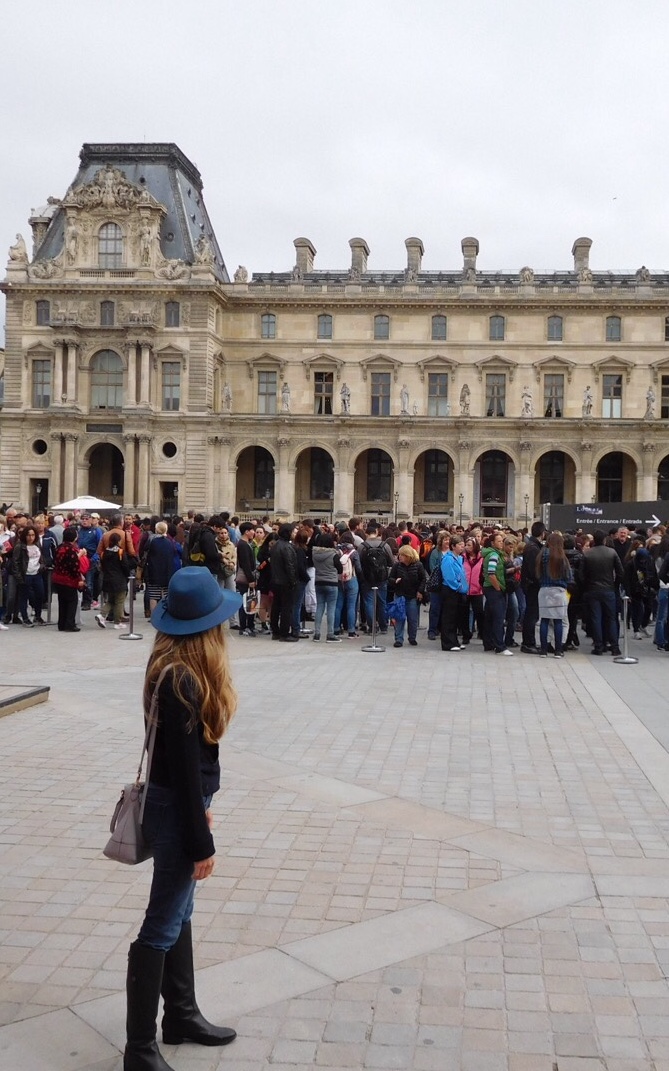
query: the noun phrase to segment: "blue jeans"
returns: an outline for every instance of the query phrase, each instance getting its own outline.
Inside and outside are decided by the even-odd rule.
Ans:
[[[562,619],[555,619],[541,618],[539,627],[540,635],[540,643],[541,653],[546,653],[548,646],[548,634],[549,624],[552,619],[555,643],[555,653],[562,653],[563,647],[563,623]]]
[[[196,883],[192,877],[194,863],[183,853],[180,817],[173,790],[150,783],[144,815],[143,832],[146,841],[153,849],[153,875],[148,906],[137,938],[141,944],[166,952],[176,943],[184,923],[188,922],[192,916]],[[212,797],[204,797],[203,808],[208,809]]]
[[[304,597],[304,593],[308,582],[298,581],[294,589],[294,597],[292,623],[291,630],[293,635],[299,635],[302,628],[301,615]]]
[[[667,625],[669,606],[669,588],[661,588],[658,592],[658,596],[654,637],[653,642],[658,646],[664,646],[669,638],[667,635]]]
[[[38,573],[34,575],[26,575],[25,582],[18,587],[19,603],[19,612],[22,619],[27,621],[28,617],[28,601],[33,608],[36,617],[41,617],[44,601],[44,584],[42,575]]]
[[[387,581],[378,584],[378,588],[376,601],[377,609],[377,628],[383,632],[387,631],[388,626],[386,609],[387,601]],[[366,622],[368,630],[371,632],[373,616],[374,594],[371,586],[364,585],[363,594]]]
[[[405,599],[406,607],[406,621],[401,623],[396,623],[394,627],[395,631],[395,641],[403,642],[405,625],[407,626],[409,640],[416,640],[419,615],[419,607],[416,597],[409,599]]]
[[[314,626],[314,636],[320,636],[323,613],[326,612],[327,628],[327,635],[330,636],[334,635],[334,625],[335,611],[338,591],[338,587],[331,585],[316,584],[316,598],[317,602]]]
[[[335,613],[334,626],[335,633],[339,631],[344,607],[346,608],[346,614],[347,630],[349,634],[355,633],[356,617],[356,609],[359,590],[358,578],[354,575],[347,581],[339,584]]]
[[[506,627],[505,636],[505,646],[510,647],[514,639],[514,634],[519,615],[518,599],[516,593],[512,592],[507,594],[507,602],[505,626]]]
[[[595,590],[587,591],[585,597],[585,603],[587,607],[591,636],[595,650],[602,650],[606,642],[617,649],[619,641],[618,621],[616,614],[616,593],[612,590]]]

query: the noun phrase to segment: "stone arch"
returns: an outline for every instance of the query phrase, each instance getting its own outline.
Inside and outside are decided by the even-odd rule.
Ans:
[[[602,452],[593,465],[593,470],[595,478],[595,500],[599,502],[611,502],[634,501],[637,496],[637,484],[640,467],[629,450],[613,450],[609,449]]]
[[[309,446],[302,446],[296,453],[289,468],[294,468],[295,477],[295,499],[297,513],[304,514],[328,511],[332,514],[335,491],[336,459],[331,448],[319,443]]]
[[[277,460],[268,444],[251,443],[238,449],[235,457],[236,471],[235,508],[237,512],[248,513],[249,511],[267,513],[275,508],[275,484]]]
[[[550,502],[556,504],[562,504],[576,501],[576,477],[579,472],[578,465],[572,451],[561,448],[543,449],[535,461],[533,477],[533,503]]]
[[[384,446],[371,444],[357,448],[354,463],[354,510],[355,514],[391,515],[393,511],[394,493],[397,488],[398,465],[390,450]]]
[[[117,445],[113,439],[97,439],[88,446],[84,452],[84,456],[88,469],[87,494],[109,501],[117,502],[120,510],[124,499],[125,479],[125,456],[121,446]]]
[[[664,457],[659,460],[657,471],[657,494],[658,500],[665,501],[669,500],[669,452]]]
[[[518,465],[510,451],[497,444],[486,449],[478,450],[474,463],[474,514],[486,518],[501,518],[511,516],[515,513],[515,482]]]
[[[454,478],[456,462],[451,453],[441,447],[431,446],[423,449],[418,453],[413,463],[414,476],[413,491],[414,508],[412,512],[419,516],[432,513],[444,514],[453,506],[454,494]]]

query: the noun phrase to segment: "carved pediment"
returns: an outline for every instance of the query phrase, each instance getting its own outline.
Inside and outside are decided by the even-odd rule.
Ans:
[[[611,355],[593,363],[591,367],[593,371],[595,381],[599,380],[600,374],[606,374],[625,373],[626,383],[630,382],[632,372],[635,367],[634,363],[616,354]]]
[[[322,353],[312,357],[307,358],[302,361],[305,371],[306,381],[310,380],[312,371],[326,371],[335,372],[337,381],[341,379],[341,372],[345,362],[327,353]]]
[[[165,211],[164,207],[153,197],[145,187],[135,185],[129,181],[124,171],[107,164],[97,171],[90,182],[71,188],[64,199],[63,204],[81,207],[90,210],[102,208],[107,211],[118,209],[128,209],[143,205]]]
[[[534,362],[533,363],[537,382],[540,382],[542,373],[562,373],[566,374],[568,383],[572,382],[573,371],[577,363],[557,355],[551,355]]]
[[[283,381],[287,362],[270,353],[266,352],[256,357],[248,359],[246,362],[249,378],[253,379],[256,370],[261,370],[266,371],[273,370],[278,372],[279,380]]]
[[[659,381],[659,375],[669,375],[669,357],[667,357],[652,363],[651,363],[649,367],[651,371],[653,380],[656,385]]]
[[[375,372],[392,371],[393,375],[393,380],[397,382],[399,370],[402,366],[402,362],[386,354],[379,353],[360,361],[360,365],[364,381],[367,380],[369,371]]]
[[[479,381],[482,382],[484,373],[504,372],[509,374],[509,382],[513,382],[514,374],[519,363],[498,354],[494,354],[489,357],[473,363],[478,372]]]
[[[418,362],[417,367],[419,370],[421,382],[424,382],[426,373],[448,372],[453,380],[458,366],[456,362],[450,358],[440,355],[434,355],[434,356]]]

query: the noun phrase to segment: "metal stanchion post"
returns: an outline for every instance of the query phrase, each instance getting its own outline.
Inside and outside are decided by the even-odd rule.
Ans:
[[[142,634],[134,632],[134,621],[135,585],[136,579],[134,573],[131,573],[129,580],[129,620],[128,631],[121,634],[119,638],[123,640],[139,640],[143,638]]]
[[[629,655],[628,650],[628,636],[629,632],[627,620],[627,615],[630,599],[628,595],[623,595],[623,620],[622,624],[623,630],[623,654],[613,658],[613,661],[619,664],[637,664],[639,660],[635,657]]]
[[[386,648],[376,643],[377,623],[377,609],[376,611],[377,601],[378,587],[374,586],[372,589],[373,598],[372,603],[372,641],[371,645],[365,645],[361,647],[361,651],[368,653],[377,653],[384,652]]]
[[[52,570],[48,568],[46,576],[46,596],[47,608],[46,625],[53,625],[52,616]]]

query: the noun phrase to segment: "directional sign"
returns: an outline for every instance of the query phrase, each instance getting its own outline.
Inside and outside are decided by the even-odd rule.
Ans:
[[[632,529],[644,528],[650,531],[661,523],[666,523],[669,519],[669,501],[656,500],[648,502],[596,503],[582,503],[566,505],[547,504],[542,511],[542,516],[548,516],[546,523],[549,529],[563,531],[581,529],[591,533],[596,527],[607,531],[614,526],[619,527],[624,525]]]

